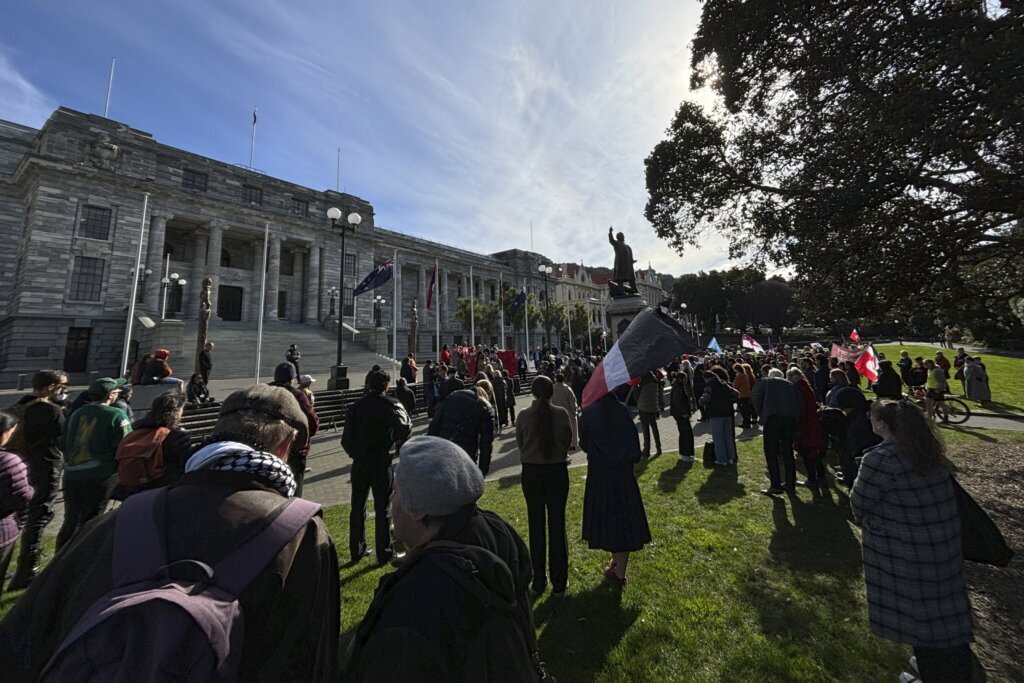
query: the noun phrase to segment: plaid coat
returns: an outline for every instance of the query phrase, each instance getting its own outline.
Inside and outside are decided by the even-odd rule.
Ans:
[[[941,467],[926,475],[918,474],[897,454],[894,443],[886,441],[865,452],[850,498],[854,515],[862,527],[862,552],[871,630],[877,635],[913,646],[942,648],[965,644],[972,640],[971,608],[966,590],[959,514],[949,471]]]

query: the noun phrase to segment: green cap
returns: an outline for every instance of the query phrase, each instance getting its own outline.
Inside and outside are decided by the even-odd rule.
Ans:
[[[127,380],[123,378],[116,378],[105,377],[98,379],[91,383],[88,390],[90,398],[95,400],[103,397],[124,385]]]

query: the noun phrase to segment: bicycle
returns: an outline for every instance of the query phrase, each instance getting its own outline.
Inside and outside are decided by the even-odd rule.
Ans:
[[[970,417],[971,413],[967,404],[960,399],[945,394],[942,399],[936,399],[931,419],[940,421],[945,424],[952,424],[956,425],[965,423]],[[926,393],[924,387],[911,387],[912,393],[906,396],[907,400],[911,400],[927,414]]]

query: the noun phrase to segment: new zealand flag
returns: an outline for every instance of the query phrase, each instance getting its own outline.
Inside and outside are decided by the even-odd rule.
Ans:
[[[511,305],[509,309],[509,314],[514,314],[518,309],[521,306],[526,302],[527,298],[527,294],[525,284],[521,289],[518,295],[514,300]]]
[[[392,258],[374,267],[370,274],[358,285],[354,291],[354,297],[376,288],[384,284],[392,278],[394,266],[394,259]]]

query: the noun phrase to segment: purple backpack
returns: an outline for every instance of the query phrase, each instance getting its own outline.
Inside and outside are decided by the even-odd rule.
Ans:
[[[97,600],[74,626],[44,670],[40,681],[225,681],[236,680],[245,624],[237,597],[319,511],[322,506],[297,497],[284,503],[271,514],[269,523],[238,546],[214,567],[196,560],[180,560],[168,565],[163,523],[167,489],[163,488],[130,496],[117,514],[113,555],[113,589]],[[178,578],[187,573],[189,580]]]

